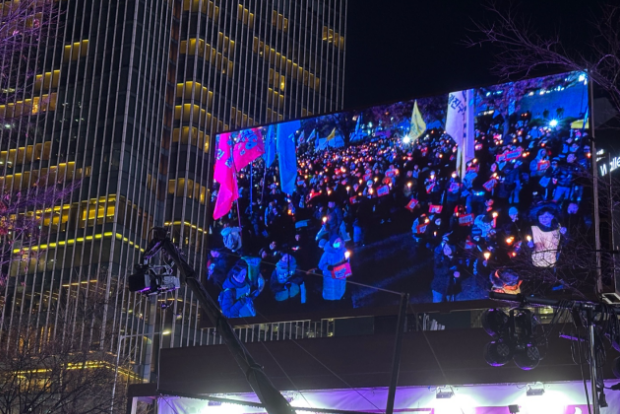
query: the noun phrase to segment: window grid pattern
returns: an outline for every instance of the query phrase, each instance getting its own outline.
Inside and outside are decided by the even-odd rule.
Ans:
[[[207,189],[212,168],[210,150],[216,132],[343,109],[345,51],[322,40],[325,25],[345,36],[347,0],[236,0],[113,0],[102,2],[60,1],[59,24],[50,27],[50,41],[29,52],[38,57],[33,86],[0,108],[5,127],[0,129],[0,167],[6,170],[0,182],[0,191],[31,187],[42,179],[67,187],[77,178],[82,184],[64,201],[27,212],[42,217],[42,235],[36,248],[15,252],[7,284],[0,286],[0,344],[19,344],[21,326],[34,326],[41,334],[40,342],[73,336],[89,346],[115,353],[120,342],[123,359],[132,361],[139,376],[149,379],[155,348],[201,345],[207,340],[199,324],[199,308],[190,291],[183,288],[156,300],[127,292],[126,281],[148,240],[148,230],[155,225],[169,225],[174,241],[186,251],[191,265],[201,274],[206,264],[210,201]],[[277,62],[254,51],[254,38],[281,54]],[[77,309],[99,308],[98,318],[80,319]],[[301,75],[292,75],[293,63],[302,68]]]

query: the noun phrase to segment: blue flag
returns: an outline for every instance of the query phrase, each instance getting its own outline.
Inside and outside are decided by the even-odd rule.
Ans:
[[[267,133],[265,139],[265,152],[263,156],[267,167],[270,167],[274,163],[276,156],[276,142],[275,129],[273,125],[269,125]]]
[[[277,125],[277,138],[276,142],[279,162],[280,180],[280,185],[283,192],[287,194],[293,194],[296,188],[297,167],[296,152],[295,133],[301,126],[299,121],[293,121],[282,123]]]

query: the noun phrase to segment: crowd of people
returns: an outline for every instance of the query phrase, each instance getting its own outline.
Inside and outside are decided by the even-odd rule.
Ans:
[[[433,256],[433,280],[426,288],[434,302],[458,300],[466,279],[474,278],[479,282],[467,284],[473,289],[486,288],[477,296],[484,297],[491,290],[517,294],[529,278],[522,273],[525,267],[553,272],[571,233],[590,231],[591,215],[586,199],[591,156],[587,134],[567,127],[533,126],[528,117],[520,117],[505,128],[503,123],[477,123],[474,158],[467,162],[464,175],[457,170],[458,151],[453,139],[438,129],[431,130],[414,142],[408,142],[396,131],[368,136],[356,142],[320,150],[306,143],[298,149],[298,175],[294,194],[281,192],[277,163],[268,167],[259,159],[239,174],[239,197],[237,208],[217,224],[222,237],[222,246],[211,251],[207,283],[219,294],[221,307],[229,317],[255,315],[254,302],[265,296],[280,304],[303,304],[310,300],[339,301],[346,297],[347,279],[365,271],[356,267],[356,252],[386,237],[408,233],[422,252]]]

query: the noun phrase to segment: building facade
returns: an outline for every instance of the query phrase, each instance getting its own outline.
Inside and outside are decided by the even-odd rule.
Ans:
[[[201,344],[207,339],[199,328],[199,310],[189,291],[183,289],[156,299],[128,293],[125,281],[147,243],[151,227],[168,224],[195,269],[205,269],[209,221],[210,146],[215,133],[251,125],[339,110],[343,104],[347,0],[237,0],[117,0],[98,2],[67,0],[58,2],[61,11],[36,53],[40,54],[32,88],[26,89],[17,101],[0,108],[6,126],[0,133],[0,160],[6,168],[0,183],[3,192],[26,191],[44,179],[64,188],[79,180],[80,184],[63,202],[28,212],[42,218],[40,240],[30,247],[15,246],[1,295],[0,334],[6,347],[19,342],[26,328],[36,333],[41,341],[70,336],[99,349],[122,353],[148,378],[153,347],[176,347]],[[21,116],[8,116],[20,103],[37,101]]]

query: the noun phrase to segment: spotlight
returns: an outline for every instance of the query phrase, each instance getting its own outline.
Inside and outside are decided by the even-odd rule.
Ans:
[[[556,127],[558,125],[558,121],[556,119],[552,119],[549,124],[552,127]]]
[[[508,406],[509,412],[510,414],[514,414],[519,413],[519,406],[515,404],[516,405],[510,405]]]
[[[402,140],[402,141],[404,144],[408,144],[412,141],[411,140],[410,136],[406,135]]]
[[[514,357],[513,358],[516,365],[523,370],[529,370],[533,369],[537,367],[541,359],[540,352],[536,346],[528,346],[523,349],[515,351]]]
[[[507,329],[509,317],[506,313],[499,309],[488,309],[482,314],[481,318],[481,322],[484,329],[489,335],[495,337],[500,335]]]
[[[512,357],[512,351],[509,345],[504,342],[500,341],[492,341],[485,346],[484,353],[485,360],[489,365],[494,366],[502,366],[508,363]]]
[[[527,387],[526,395],[529,396],[542,396],[545,392],[543,383],[538,382],[533,384],[528,384]]]
[[[439,399],[448,399],[453,397],[454,393],[453,389],[450,387],[446,387],[442,388],[437,388],[436,394],[436,398]]]

